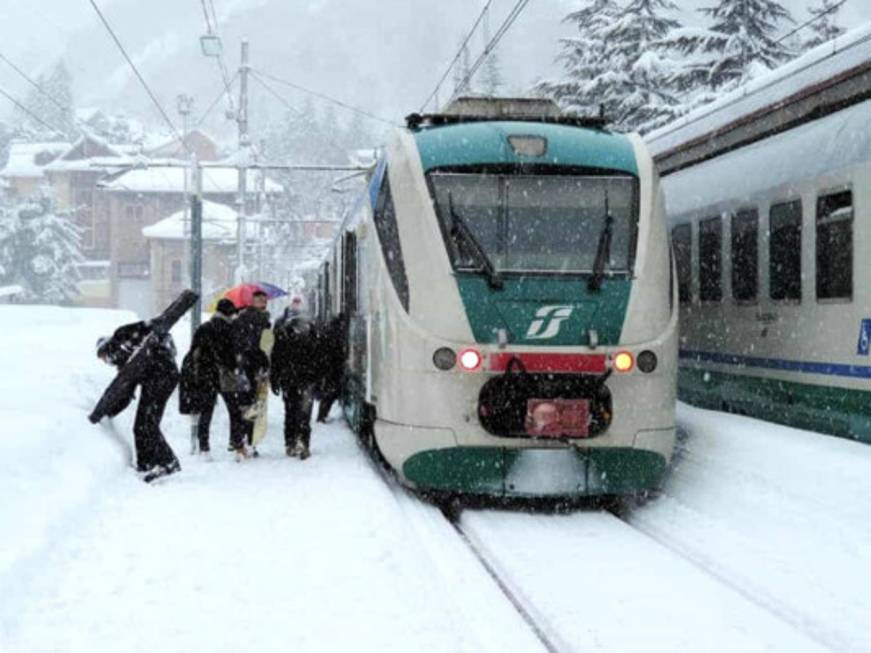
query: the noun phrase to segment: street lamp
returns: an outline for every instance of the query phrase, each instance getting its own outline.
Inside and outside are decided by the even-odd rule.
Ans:
[[[216,34],[209,33],[200,37],[201,50],[204,56],[217,58],[223,55],[223,48],[221,40]]]

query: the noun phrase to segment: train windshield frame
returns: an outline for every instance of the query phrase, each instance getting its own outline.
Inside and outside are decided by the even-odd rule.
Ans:
[[[566,275],[589,276],[596,274],[596,259],[608,213],[612,218],[609,253],[600,272],[605,277],[632,277],[637,241],[639,206],[639,182],[634,175],[613,171],[599,174],[563,172],[529,173],[481,171],[434,170],[426,174],[430,193],[453,268],[459,272],[485,272],[479,246],[498,275]],[[463,238],[456,237],[458,221],[462,221],[463,232],[471,232],[474,241],[470,248],[468,234]]]

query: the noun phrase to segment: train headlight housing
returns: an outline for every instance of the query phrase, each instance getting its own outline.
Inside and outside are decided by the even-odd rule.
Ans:
[[[459,362],[462,369],[468,372],[473,372],[479,370],[483,362],[483,357],[477,350],[470,348],[464,350],[459,353]]]
[[[457,359],[457,355],[455,351],[447,347],[443,347],[436,350],[433,355],[433,362],[436,368],[446,371],[451,369],[456,365]]]
[[[637,358],[637,365],[640,371],[647,373],[651,373],[656,369],[658,362],[657,356],[653,351],[645,350],[640,353]]]
[[[620,373],[625,373],[631,371],[634,365],[634,358],[630,352],[623,351],[616,354],[613,358],[613,366],[614,370]]]

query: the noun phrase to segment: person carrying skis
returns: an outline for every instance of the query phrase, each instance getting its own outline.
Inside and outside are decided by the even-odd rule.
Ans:
[[[253,446],[253,434],[256,417],[253,413],[256,404],[257,386],[267,380],[270,366],[269,358],[260,346],[262,333],[270,328],[270,317],[267,308],[268,295],[260,290],[253,293],[251,305],[241,310],[234,322],[234,343],[241,360],[241,368],[250,385],[246,391],[239,393],[239,398],[245,420],[244,424],[245,440],[249,446]],[[240,448],[236,448],[236,452],[240,457],[257,456],[256,448],[250,454],[244,445]]]
[[[103,361],[118,368],[120,374],[136,352],[135,376],[130,379],[129,395],[114,407],[111,417],[121,413],[133,400],[135,387],[140,386],[140,396],[133,429],[137,468],[146,482],[180,471],[180,463],[160,430],[160,423],[167,403],[179,380],[179,374],[175,359],[176,349],[169,333],[154,330],[151,322],[136,322],[118,328],[110,338],[101,338],[97,344],[97,355]]]
[[[284,315],[275,322],[275,345],[273,349],[270,376],[272,391],[277,395],[281,394],[285,407],[285,419],[284,428],[286,452],[288,456],[305,460],[310,454],[311,421],[314,389],[321,377],[318,335],[312,321],[296,305],[286,309]]]
[[[215,315],[197,329],[192,340],[191,349],[183,361],[179,397],[181,414],[197,415],[198,448],[201,454],[210,459],[210,424],[219,394],[227,409],[230,420],[230,447],[234,450],[244,445],[245,427],[240,404],[240,391],[248,387],[245,378],[240,383],[241,371],[235,347],[233,323],[237,310],[231,300],[224,298],[217,303]]]
[[[325,423],[333,404],[341,394],[344,382],[345,366],[347,355],[347,322],[344,314],[340,313],[329,321],[325,326],[322,333],[321,359],[324,370],[323,380],[321,384],[320,399],[317,422]]]

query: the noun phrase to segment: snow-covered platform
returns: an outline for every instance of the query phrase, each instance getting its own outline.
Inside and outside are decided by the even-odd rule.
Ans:
[[[94,339],[130,317],[122,312],[4,306],[0,310],[6,336],[0,343],[0,415],[7,426],[0,441],[0,587],[0,651],[11,653],[121,651],[470,651],[545,651],[548,644],[560,651],[871,651],[866,619],[871,607],[871,448],[842,440],[682,406],[678,414],[686,434],[664,495],[620,519],[603,511],[557,515],[468,510],[458,522],[527,613],[527,622],[441,513],[383,479],[341,422],[315,428],[312,459],[302,462],[283,457],[278,403],[261,458],[237,465],[225,450],[227,427],[222,408],[213,427],[214,463],[188,456],[189,426],[171,403],[163,427],[182,460],[183,472],[150,487],[137,480],[105,432],[87,423],[86,414],[113,373],[93,357]],[[118,429],[129,434],[129,417],[121,418]]]

